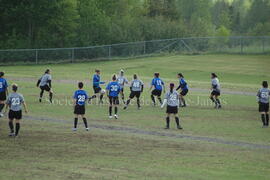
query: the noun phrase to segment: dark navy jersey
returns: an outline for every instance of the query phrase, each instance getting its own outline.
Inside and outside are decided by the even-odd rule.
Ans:
[[[112,82],[111,82],[107,85],[106,90],[109,91],[109,96],[113,97],[117,97],[121,89],[121,88],[118,82],[114,81]]]
[[[5,92],[8,86],[8,84],[6,80],[7,79],[1,78],[0,78],[0,92]]]
[[[93,86],[96,87],[100,87],[100,84],[104,84],[106,82],[102,82],[100,76],[98,74],[94,74],[93,79]]]
[[[188,86],[184,78],[180,78],[179,85],[182,90],[188,90]]]
[[[76,101],[76,105],[80,105],[81,106],[85,105],[86,100],[87,102],[88,97],[87,92],[83,90],[78,90],[76,91],[75,92],[73,97]]]
[[[155,78],[151,81],[153,82],[150,84],[154,86],[156,90],[162,90],[162,85],[163,87],[164,83],[160,78]]]

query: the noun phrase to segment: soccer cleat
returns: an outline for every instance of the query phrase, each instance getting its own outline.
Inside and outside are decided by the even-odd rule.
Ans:
[[[222,108],[221,104],[220,106],[219,104],[217,108],[219,109]]]
[[[50,103],[53,103],[51,98],[50,100],[49,98]]]
[[[125,105],[123,109],[126,110],[127,109],[127,105]]]
[[[109,116],[109,119],[112,119],[113,117],[114,116]]]
[[[39,100],[40,104],[42,101],[42,99],[40,97]]]
[[[169,126],[167,126],[163,129],[170,129]]]
[[[181,125],[177,126],[177,129],[184,129],[180,126]]]
[[[15,133],[9,133],[9,137],[14,137],[15,135]]]
[[[118,115],[114,114],[116,115],[114,115],[115,119],[118,119]]]
[[[77,128],[72,128],[72,131],[77,131]]]
[[[89,128],[86,128],[86,131],[89,131]]]

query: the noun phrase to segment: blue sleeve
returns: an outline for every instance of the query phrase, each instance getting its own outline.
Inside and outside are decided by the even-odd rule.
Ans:
[[[155,79],[153,79],[151,85],[155,85]]]
[[[106,84],[104,83],[106,82],[102,81],[98,84]]]
[[[109,83],[106,88],[108,90],[110,90],[110,83]]]
[[[6,80],[5,81],[5,88],[9,87],[8,86],[8,84]]]
[[[162,85],[164,85],[163,79],[162,81],[161,79]]]
[[[77,91],[75,91],[73,97],[75,99],[77,99]]]
[[[88,95],[86,91],[85,93],[86,99],[88,99]]]

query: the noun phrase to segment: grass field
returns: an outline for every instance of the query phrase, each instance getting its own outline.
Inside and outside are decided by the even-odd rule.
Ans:
[[[30,112],[22,121],[20,137],[16,139],[7,137],[8,133],[7,118],[0,118],[0,180],[16,179],[20,180],[27,179],[125,179],[189,179],[193,180],[242,179],[270,179],[270,128],[261,128],[260,116],[257,111],[256,92],[259,88],[262,80],[270,80],[269,68],[270,64],[270,56],[262,55],[201,55],[199,56],[174,56],[115,61],[105,61],[75,64],[40,65],[26,66],[2,66],[0,71],[5,71],[9,84],[15,82],[20,86],[19,91],[24,94]],[[142,110],[138,110],[134,104],[125,111],[120,108],[118,120],[108,120],[108,106],[93,104],[87,106],[87,115],[91,129],[91,132],[85,132],[82,123],[79,124],[79,131],[72,133],[73,118],[71,102],[71,97],[76,88],[78,80],[86,83],[86,90],[92,95],[91,81],[92,75],[96,68],[102,69],[102,79],[108,82],[113,73],[117,73],[120,69],[124,69],[129,80],[136,72],[146,85],[145,91],[142,96],[143,106]],[[177,83],[176,73],[182,72],[188,82],[191,89],[187,97],[188,107],[180,110],[180,119],[184,130],[176,130],[174,121],[172,121],[170,130],[164,130],[165,122],[165,110],[150,105],[150,93],[148,89],[153,73],[159,71],[167,85],[171,82]],[[47,67],[52,68],[54,99],[54,103],[50,104],[46,101],[40,104],[38,100],[39,89],[35,87],[36,82]],[[214,109],[209,99],[210,72],[216,72],[219,77],[223,91],[222,98],[223,108],[219,110]],[[129,89],[126,87],[125,96],[129,96]]]

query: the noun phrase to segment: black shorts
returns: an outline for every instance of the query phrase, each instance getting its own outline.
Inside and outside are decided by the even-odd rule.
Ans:
[[[167,108],[166,113],[173,114],[177,114],[178,112],[178,107],[176,106],[171,106],[167,105]]]
[[[110,105],[118,105],[119,104],[119,100],[118,96],[116,97],[109,96],[109,101]]]
[[[140,97],[141,91],[131,91],[129,98],[132,99],[135,97],[138,98]]]
[[[96,86],[93,87],[94,93],[100,93],[101,91],[101,87],[94,87]]]
[[[182,90],[180,93],[180,95],[184,96],[188,93],[188,89],[184,89],[186,90]]]
[[[40,89],[44,91],[44,90],[49,92],[51,89],[48,85],[43,85],[45,86],[40,86]]]
[[[6,95],[6,91],[2,91],[4,92],[0,92],[0,101],[5,101],[7,97]]]
[[[15,119],[19,120],[22,119],[22,111],[20,110],[21,111],[16,111],[10,110],[8,116],[8,118],[12,120]]]
[[[85,105],[75,105],[74,112],[74,114],[80,115],[84,115],[85,113]]]
[[[259,112],[269,112],[269,103],[263,103],[259,102]]]
[[[157,96],[161,96],[162,92],[162,90],[153,89],[155,90],[152,91],[152,95]]]
[[[220,91],[216,90],[212,90],[211,95],[218,96],[220,96]]]

